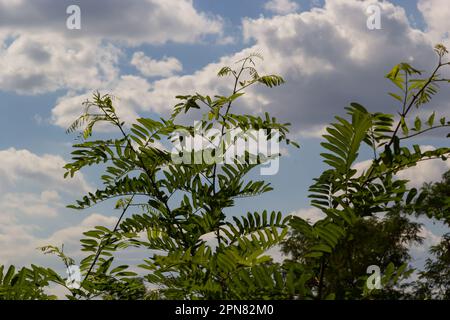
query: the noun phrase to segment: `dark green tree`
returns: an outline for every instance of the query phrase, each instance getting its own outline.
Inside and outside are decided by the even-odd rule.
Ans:
[[[367,275],[367,266],[376,265],[382,270],[386,270],[391,263],[397,266],[408,264],[410,260],[409,246],[415,243],[417,244],[422,242],[419,232],[421,227],[419,223],[411,222],[409,216],[402,213],[400,208],[396,207],[383,217],[373,216],[357,220],[348,232],[353,236],[338,244],[330,255],[326,273],[323,278],[323,292],[325,296],[334,292],[336,299],[360,299]],[[282,251],[294,261],[305,264],[304,257],[310,250],[312,243],[307,237],[295,230],[283,243]],[[404,290],[388,287],[380,291],[376,296],[384,299],[400,298]],[[311,286],[315,285],[312,281]]]
[[[450,299],[450,231],[442,236],[441,242],[430,248],[430,257],[426,259],[425,269],[419,273],[419,279],[415,284],[413,298],[420,299]],[[413,206],[411,211],[418,216],[424,215],[436,221],[440,221],[450,228],[450,171],[448,171],[442,176],[442,181],[433,183],[428,183],[423,186],[424,198],[419,204]]]

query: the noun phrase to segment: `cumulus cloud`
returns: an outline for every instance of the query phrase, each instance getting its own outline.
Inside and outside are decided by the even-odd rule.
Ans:
[[[15,263],[25,264],[33,262],[29,255],[37,258],[39,254],[35,250],[40,238],[45,239],[44,233],[50,229],[48,225],[60,218],[60,213],[66,204],[62,197],[72,197],[90,191],[92,188],[81,173],[72,179],[63,179],[64,171],[63,167],[66,163],[62,157],[48,154],[37,155],[27,150],[18,150],[14,148],[4,150],[0,150],[0,247],[0,260],[2,264]]]
[[[155,105],[152,101],[151,91],[153,86],[145,79],[139,76],[125,75],[106,86],[97,88],[102,94],[109,93],[114,94],[116,111],[121,119],[128,123],[132,122],[137,118],[139,113],[150,110],[155,110]],[[60,97],[52,111],[52,122],[55,124],[64,128],[68,128],[72,122],[81,115],[84,109],[82,103],[87,100],[92,100],[92,92],[87,92],[82,94],[78,94],[74,92],[69,92],[66,96]],[[97,127],[101,130],[106,131],[112,127]]]
[[[13,264],[18,262],[22,265],[31,263],[31,261],[25,263],[23,259],[35,250],[34,244],[35,238],[32,233],[38,228],[35,226],[21,224],[15,219],[10,218],[9,223],[4,223],[0,224],[0,244],[3,250],[0,250],[0,260],[3,265]]]
[[[161,44],[169,41],[183,43],[195,42],[201,40],[202,36],[210,34],[220,34],[222,30],[222,22],[220,17],[208,15],[195,9],[192,0],[133,0],[129,1],[115,0],[81,0],[76,3],[81,9],[81,30],[67,30],[66,25],[66,20],[69,16],[66,12],[67,7],[74,4],[73,1],[67,0],[56,1],[48,0],[41,0],[37,1],[6,1],[0,2],[0,19],[2,23],[1,29],[19,32],[37,32],[41,34],[50,31],[62,34],[69,38],[79,38],[113,40],[134,45],[145,43]]]
[[[273,12],[279,14],[285,14],[297,11],[299,7],[298,3],[288,0],[271,0],[267,2],[266,2],[264,6],[265,9]]]
[[[433,44],[424,33],[411,27],[403,8],[397,7],[387,2],[377,3],[382,9],[382,30],[369,30],[366,26],[366,6],[374,1],[359,1],[338,0],[326,2],[324,8],[315,8],[307,12],[269,18],[246,19],[243,24],[244,39],[255,42],[255,49],[266,56],[265,67],[272,72],[280,73],[286,78],[287,84],[269,93],[261,92],[269,103],[264,107],[281,118],[287,118],[301,129],[306,130],[330,121],[332,114],[342,113],[344,107],[353,101],[359,102],[371,110],[395,112],[396,108],[386,93],[393,89],[383,77],[395,63],[408,60],[412,54],[414,63],[422,69],[429,69],[434,62],[432,48]],[[445,110],[446,103],[440,106],[440,111]],[[392,43],[401,43],[401,46],[393,46]]]
[[[450,170],[450,161],[443,161],[440,159],[431,160],[425,161],[419,163],[414,167],[412,167],[398,173],[397,175],[399,178],[409,180],[409,186],[419,188],[425,183],[440,181],[442,177],[442,174],[449,170]]]
[[[11,91],[22,94],[37,94],[55,91],[59,89],[66,89],[79,90],[101,86],[106,82],[110,81],[118,76],[117,62],[120,55],[120,50],[112,45],[103,45],[96,41],[85,41],[78,39],[68,39],[55,33],[39,34],[29,32],[15,35],[8,44],[0,48],[0,67],[2,71],[0,78],[0,90]]]
[[[428,249],[432,246],[436,245],[440,242],[442,238],[431,231],[431,230],[424,226],[422,226],[418,235],[424,239],[423,243],[419,245],[415,244],[410,248],[417,253],[417,252],[421,253],[428,252]]]
[[[317,208],[313,207],[309,208],[303,208],[298,210],[291,213],[291,215],[297,216],[312,223],[314,223],[324,218],[325,218],[325,214]]]
[[[85,218],[78,224],[58,230],[48,236],[39,236],[37,232],[39,229],[39,225],[30,225],[25,223],[21,223],[17,218],[10,216],[8,220],[3,219],[0,225],[0,244],[2,248],[0,251],[0,260],[3,265],[13,264],[19,266],[29,265],[32,263],[41,263],[46,266],[53,260],[45,256],[36,248],[49,245],[54,245],[59,247],[64,243],[64,253],[77,259],[81,257],[80,245],[79,240],[83,237],[83,233],[98,225],[105,226],[111,228],[116,220],[116,218],[94,213]]]
[[[147,77],[156,77],[160,76],[163,77],[167,77],[171,76],[176,73],[182,71],[182,66],[181,62],[177,59],[173,57],[165,57],[161,60],[156,60],[149,57],[145,55],[145,52],[134,52],[131,62],[141,74]]]
[[[450,46],[450,8],[447,0],[419,0],[418,5],[418,9],[422,14],[425,20],[427,27],[427,31],[430,36],[437,42],[442,41],[448,46]]]
[[[397,173],[397,178],[402,179],[409,180],[408,186],[412,188],[412,187],[419,188],[425,183],[435,182],[441,180],[442,176],[446,171],[450,170],[450,161],[444,161],[440,159],[435,159],[431,160],[427,160],[420,162],[415,166],[407,168]],[[369,168],[372,163],[372,160],[363,160],[365,161],[360,161],[354,164],[353,168],[357,170],[360,175]],[[436,149],[435,147],[427,145],[421,145],[420,148],[422,152]]]
[[[215,76],[220,68],[226,65],[232,64],[239,58],[252,52],[250,48],[231,56],[222,57],[219,62],[210,64],[192,75],[180,76],[174,76],[151,82],[139,76],[125,75],[114,81],[107,86],[98,89],[102,92],[110,92],[120,99],[116,103],[118,113],[128,122],[133,121],[140,112],[152,111],[167,116],[172,110],[173,106],[178,102],[175,97],[178,95],[191,94],[197,92],[207,94],[229,94],[232,90],[232,83],[228,80],[224,79],[220,79]],[[60,98],[52,111],[52,119],[55,124],[66,128],[75,118],[81,114],[81,103],[91,96],[91,92],[80,94],[72,93]],[[245,101],[256,101],[265,102],[264,98],[260,97],[249,92]]]
[[[176,102],[174,96],[182,94],[200,93],[213,94],[228,94],[231,90],[231,81],[216,78],[217,71],[224,65],[233,65],[235,61],[253,52],[258,52],[264,55],[265,61],[259,65],[262,72],[281,74],[288,83],[277,89],[270,89],[259,87],[248,90],[247,94],[237,105],[250,112],[268,111],[280,119],[289,119],[297,132],[314,132],[314,136],[319,135],[322,126],[332,120],[332,114],[343,113],[343,108],[351,102],[356,101],[366,106],[370,110],[394,113],[397,108],[387,93],[394,89],[384,77],[392,66],[402,61],[411,61],[420,69],[431,69],[434,64],[433,40],[425,33],[411,27],[404,9],[387,2],[336,0],[326,2],[324,8],[314,8],[309,11],[268,18],[243,19],[243,36],[250,46],[242,51],[221,58],[190,75],[174,76],[155,81],[151,85],[141,82],[148,104],[139,108],[166,114]],[[377,3],[382,9],[382,30],[369,30],[366,26],[367,4]],[[442,92],[428,108],[433,108],[439,116],[448,106],[449,92]]]
[[[83,233],[97,226],[103,226],[108,228],[112,228],[117,220],[117,218],[113,217],[109,217],[96,213],[90,215],[84,219],[77,225],[68,227],[58,230],[48,237],[44,239],[37,239],[35,240],[38,246],[44,246],[50,244],[61,246],[63,243],[66,250],[67,254],[78,258],[81,254],[80,248],[81,249],[79,240],[83,237]]]
[[[40,194],[30,193],[7,193],[0,196],[0,207],[3,212],[13,212],[16,214],[22,214],[27,216],[40,217],[56,217],[58,214],[58,210],[64,206],[58,193],[53,190],[44,190]]]
[[[83,174],[79,173],[72,179],[63,179],[64,171],[63,167],[66,163],[62,157],[50,154],[38,155],[26,150],[18,150],[14,148],[0,150],[0,264],[13,264],[21,266],[33,263],[40,265],[51,265],[59,270],[62,266],[59,260],[46,257],[36,248],[50,244],[60,246],[64,244],[65,252],[79,261],[82,255],[79,239],[83,237],[82,233],[98,225],[105,226],[111,228],[118,219],[115,215],[109,216],[90,212],[87,216],[74,214],[71,210],[65,209],[66,205],[85,193],[93,190],[92,186],[87,182]]]
[[[425,263],[427,258],[430,258],[429,249],[433,246],[437,245],[442,239],[441,235],[444,234],[438,230],[434,224],[431,224],[428,219],[424,222],[427,224],[422,226],[418,234],[423,240],[422,244],[413,243],[409,248],[413,263],[414,266],[418,268],[423,270]]]
[[[122,53],[119,47],[146,44],[161,44],[169,42],[190,43],[201,41],[205,35],[218,35],[222,39],[222,22],[220,17],[210,16],[195,9],[192,0],[149,0],[124,2],[120,0],[78,1],[77,5],[81,8],[82,30],[67,30],[66,25],[66,8],[74,3],[65,0],[59,1],[41,0],[29,2],[24,1],[0,2],[0,67],[2,71],[0,78],[0,90],[11,91],[21,94],[41,94],[55,91],[59,89],[77,91],[91,90],[109,85],[119,77],[118,61]],[[173,57],[160,61],[144,60],[138,63],[145,75],[170,75],[180,70],[181,66]]]
[[[72,201],[80,195],[93,190],[82,174],[78,174],[72,179],[63,179],[65,160],[59,156],[47,154],[43,155],[37,155],[27,150],[10,149],[0,150],[0,248],[0,264],[14,264],[20,266],[32,264],[52,265],[58,269],[62,266],[59,261],[43,255],[37,248],[48,244],[60,246],[64,244],[65,252],[78,260],[81,256],[79,240],[84,232],[97,225],[112,227],[117,220],[115,216],[110,217],[96,213],[91,214],[78,220],[76,216],[68,217],[71,213],[64,208],[68,200]]]
[[[365,161],[360,161],[355,163],[352,167],[354,169],[356,169],[358,174],[361,174],[368,169],[369,169],[370,165],[372,164],[373,160],[363,160]]]
[[[421,69],[431,69],[435,30],[448,30],[442,17],[447,17],[445,9],[438,12],[424,1],[418,3],[430,30],[425,33],[411,27],[404,9],[388,2],[339,0],[326,1],[323,8],[314,8],[309,11],[281,16],[243,20],[243,37],[249,44],[248,48],[207,65],[193,74],[180,76],[172,75],[182,70],[181,62],[172,57],[155,60],[140,51],[132,55],[132,63],[146,77],[162,76],[167,78],[152,82],[133,76],[119,74],[118,61],[123,54],[117,44],[104,44],[111,40],[125,41],[129,45],[144,43],[187,42],[198,41],[205,32],[220,34],[222,30],[221,19],[198,12],[189,0],[171,1],[150,0],[126,3],[116,0],[109,3],[81,1],[83,28],[77,32],[56,26],[64,25],[67,0],[55,4],[49,0],[29,4],[21,1],[0,3],[0,16],[3,22],[0,33],[3,44],[0,50],[0,65],[3,71],[0,77],[0,89],[25,93],[41,93],[68,88],[68,93],[59,99],[53,113],[54,124],[65,126],[71,121],[83,98],[89,97],[92,90],[103,89],[118,95],[126,95],[121,88],[132,86],[133,91],[140,96],[124,100],[123,113],[131,119],[144,110],[167,114],[175,103],[175,95],[195,93],[228,94],[232,85],[215,77],[217,70],[224,65],[229,65],[251,52],[261,52],[266,58],[261,71],[280,74],[287,80],[287,84],[277,89],[251,89],[239,105],[251,112],[269,111],[280,119],[289,119],[297,132],[307,137],[317,137],[323,125],[331,120],[331,114],[341,113],[349,102],[358,101],[372,110],[394,112],[393,100],[384,94],[392,88],[383,77],[391,66],[403,60],[410,60]],[[376,2],[382,9],[382,30],[368,30],[366,26],[366,6]],[[430,108],[436,107],[438,114],[448,107],[449,93],[443,93]],[[297,4],[289,1],[272,1],[279,4]],[[41,34],[30,32],[31,27]]]
[[[0,150],[0,181],[2,181],[0,188],[0,192],[6,192],[7,190],[19,188],[37,188],[41,190],[46,190],[50,187],[59,192],[68,192],[75,193],[86,192],[92,189],[81,173],[72,179],[63,179],[64,171],[63,167],[66,163],[62,157],[48,154],[41,155],[37,155],[27,150],[18,150],[14,148],[10,148],[5,150]],[[47,199],[56,194],[46,193],[40,195]]]

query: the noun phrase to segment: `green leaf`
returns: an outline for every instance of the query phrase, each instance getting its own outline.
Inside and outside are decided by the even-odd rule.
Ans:
[[[416,188],[412,188],[409,192],[406,199],[406,204],[410,204],[413,199],[417,194],[418,192]]]
[[[407,136],[409,132],[409,130],[404,117],[401,117],[401,128],[402,130],[404,135]]]
[[[428,119],[427,124],[430,126],[428,127],[432,127],[434,123],[435,116],[435,112],[434,111]]]
[[[388,94],[397,100],[401,102],[403,102],[403,99],[398,95],[394,93],[388,93]]]

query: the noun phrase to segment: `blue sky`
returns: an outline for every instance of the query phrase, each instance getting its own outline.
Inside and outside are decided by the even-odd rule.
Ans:
[[[174,102],[173,96],[197,91],[208,94],[225,93],[228,85],[214,76],[222,64],[231,63],[252,50],[261,52],[266,58],[260,67],[265,71],[281,74],[288,82],[283,88],[270,90],[261,88],[251,91],[248,99],[242,101],[243,110],[249,112],[267,111],[293,124],[293,134],[302,146],[300,150],[289,149],[289,154],[281,159],[279,174],[268,177],[276,190],[256,200],[242,200],[232,213],[239,214],[260,209],[279,210],[286,214],[294,212],[310,218],[318,214],[308,206],[307,188],[324,167],[319,156],[321,129],[337,114],[343,114],[344,107],[354,100],[375,111],[395,112],[395,107],[386,93],[392,88],[383,77],[393,65],[401,61],[410,61],[421,69],[429,70],[435,63],[432,48],[437,41],[449,45],[450,10],[446,0],[359,1],[355,0],[303,1],[275,0],[158,0],[122,1],[117,0],[77,1],[24,0],[10,1],[0,0],[0,103],[0,193],[0,263],[30,264],[33,258],[48,264],[49,258],[40,256],[35,248],[46,243],[60,244],[64,242],[74,255],[78,254],[77,241],[83,231],[95,224],[112,224],[117,213],[112,210],[113,202],[79,213],[63,208],[84,192],[98,184],[95,171],[90,169],[73,181],[63,181],[61,166],[69,159],[70,147],[74,137],[65,134],[66,127],[81,110],[81,103],[96,89],[115,94],[121,99],[118,108],[128,122],[139,116],[166,116]],[[403,175],[416,185],[435,180],[448,168],[450,164],[434,162],[411,170]],[[381,9],[382,30],[367,30],[365,9],[371,4],[378,4]],[[72,3],[81,7],[81,30],[67,30],[65,10]],[[446,89],[434,100],[429,110],[448,115],[450,95]],[[425,146],[442,146],[449,143],[438,136],[429,136],[416,142]],[[442,229],[431,226],[426,230],[428,244],[436,242]],[[360,161],[368,159],[369,153],[362,153]]]

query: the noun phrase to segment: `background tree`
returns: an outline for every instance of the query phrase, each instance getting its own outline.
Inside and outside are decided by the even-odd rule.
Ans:
[[[330,255],[326,273],[323,279],[323,295],[334,293],[337,299],[361,299],[361,291],[365,284],[368,266],[373,265],[379,266],[381,270],[386,270],[391,263],[398,266],[410,263],[409,245],[421,243],[423,239],[419,236],[421,224],[410,221],[409,217],[402,213],[400,207],[395,207],[383,217],[369,217],[356,221],[348,231],[353,236],[348,239],[339,243]],[[304,257],[308,254],[312,245],[312,241],[296,230],[283,242],[282,251],[294,261],[300,263],[305,263]],[[376,295],[383,299],[391,299],[400,298],[403,294],[403,290],[399,288],[386,287]]]
[[[440,243],[430,248],[431,257],[426,260],[425,269],[419,273],[419,280],[415,283],[413,297],[417,299],[450,299],[450,231],[442,236]],[[429,183],[425,184],[422,189],[425,195],[425,197],[421,203],[414,205],[411,211],[418,216],[426,216],[436,221],[440,221],[450,228],[450,170],[443,175],[441,182]]]

